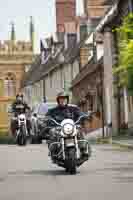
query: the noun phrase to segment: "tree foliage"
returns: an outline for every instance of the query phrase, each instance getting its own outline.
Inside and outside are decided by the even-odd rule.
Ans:
[[[123,23],[120,27],[116,29],[116,31],[118,35],[118,43],[119,52],[118,65],[115,69],[114,72],[118,74],[119,74],[120,80],[120,85],[126,85],[130,91],[132,91],[133,94],[133,13],[130,13],[129,15],[124,18]]]

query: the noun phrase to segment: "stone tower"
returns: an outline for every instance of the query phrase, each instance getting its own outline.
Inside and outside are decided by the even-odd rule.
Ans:
[[[74,21],[76,17],[76,0],[56,0],[56,22],[57,32],[65,32],[65,27],[64,25],[65,23]]]
[[[15,98],[16,94],[21,90],[21,82],[23,78],[25,71],[25,67],[31,65],[32,62],[34,57],[33,47],[33,43],[34,41],[32,33],[30,39],[30,41],[16,41],[15,25],[12,23],[11,27],[10,40],[0,41],[0,133],[2,133],[2,131],[7,131],[9,127],[10,117],[8,113],[8,110],[10,106]]]

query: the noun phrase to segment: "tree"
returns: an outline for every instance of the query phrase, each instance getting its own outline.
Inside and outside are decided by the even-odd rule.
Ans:
[[[119,40],[118,38],[119,57],[118,61],[118,65],[119,66],[115,67],[114,72],[118,74],[119,76],[120,82],[119,80],[119,85],[128,87],[129,92],[133,94],[133,13],[130,13],[129,15],[124,18],[122,25],[118,28],[116,30]]]

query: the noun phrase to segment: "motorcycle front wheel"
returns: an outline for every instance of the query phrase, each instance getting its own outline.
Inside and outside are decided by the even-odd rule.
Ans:
[[[17,144],[20,146],[25,146],[26,144],[26,136],[24,128],[20,129],[22,130],[18,130],[19,132],[17,138]]]
[[[65,161],[66,163],[66,172],[72,174],[76,174],[77,172],[76,161],[75,157],[76,159],[76,152],[75,148],[71,148],[67,150],[67,160]]]

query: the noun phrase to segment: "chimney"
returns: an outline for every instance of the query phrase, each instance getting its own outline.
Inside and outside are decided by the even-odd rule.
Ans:
[[[65,28],[64,24],[67,22],[70,22],[75,20],[76,16],[76,0],[56,0],[56,25],[57,31],[58,33],[63,32],[65,32]]]

